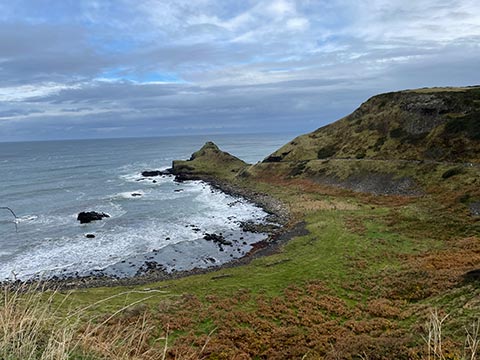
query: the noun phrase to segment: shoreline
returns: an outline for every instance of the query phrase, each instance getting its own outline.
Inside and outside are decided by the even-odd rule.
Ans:
[[[17,288],[22,286],[34,284],[42,284],[41,290],[53,289],[62,290],[70,290],[86,288],[103,287],[132,286],[148,284],[156,282],[181,278],[193,275],[212,273],[224,269],[232,268],[248,264],[254,259],[276,253],[280,247],[293,237],[307,234],[304,221],[296,224],[290,224],[291,217],[288,209],[282,202],[266,194],[253,191],[247,188],[238,186],[206,176],[192,176],[181,174],[176,176],[175,180],[179,182],[200,180],[228,195],[245,199],[263,209],[270,216],[270,221],[280,225],[274,229],[270,228],[262,231],[268,235],[265,239],[253,244],[251,249],[243,256],[216,266],[168,272],[159,267],[143,274],[130,277],[120,278],[103,275],[71,276],[63,278],[38,279],[7,281],[0,282],[0,286]]]

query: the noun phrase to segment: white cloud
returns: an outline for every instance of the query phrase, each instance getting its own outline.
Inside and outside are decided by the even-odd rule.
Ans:
[[[479,4],[477,0],[421,0],[413,2],[406,2],[402,0],[361,0],[355,2],[354,8],[358,15],[349,27],[350,33],[370,41],[379,41],[392,42],[400,44],[410,42],[414,44],[426,43],[435,44],[441,44],[450,43],[462,38],[480,36],[480,17]]]
[[[299,17],[295,17],[288,20],[286,24],[289,29],[296,31],[305,31],[309,26],[309,22],[307,19]]]
[[[295,6],[291,1],[283,0],[273,0],[268,3],[265,7],[266,11],[274,17],[277,18],[283,18],[288,15],[295,14],[296,10],[295,11]]]
[[[5,87],[0,87],[0,102],[20,102],[31,98],[49,96],[58,93],[63,90],[70,89],[77,89],[82,86],[78,84],[69,85],[50,82],[51,83],[46,83],[31,85],[24,85]]]

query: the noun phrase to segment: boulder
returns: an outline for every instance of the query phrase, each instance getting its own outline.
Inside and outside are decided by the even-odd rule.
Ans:
[[[108,218],[111,216],[105,213],[99,213],[94,211],[90,211],[88,212],[80,212],[77,217],[77,219],[81,224],[88,223],[95,221],[101,220],[104,218]]]

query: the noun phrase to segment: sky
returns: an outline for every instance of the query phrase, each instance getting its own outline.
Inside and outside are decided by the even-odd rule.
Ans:
[[[460,86],[480,84],[480,7],[477,0],[174,0],[0,0],[0,141],[11,141],[235,133],[288,132],[302,133],[313,130],[347,115],[371,96],[383,92],[431,86]]]

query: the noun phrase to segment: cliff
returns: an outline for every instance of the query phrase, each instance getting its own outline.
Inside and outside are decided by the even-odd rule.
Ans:
[[[403,91],[383,94],[372,97],[351,114],[336,122],[296,138],[266,158],[264,162],[283,162],[335,158],[365,159],[428,160],[451,162],[480,162],[480,87],[470,87],[468,88],[438,88]]]
[[[372,97],[351,114],[331,124],[296,138],[273,153],[262,162],[250,167],[240,174],[244,177],[266,180],[270,178],[305,179],[321,184],[335,186],[357,191],[382,195],[421,195],[434,185],[449,185],[451,189],[470,186],[477,180],[480,163],[480,87],[463,88],[440,88],[412,90],[383,94]]]

